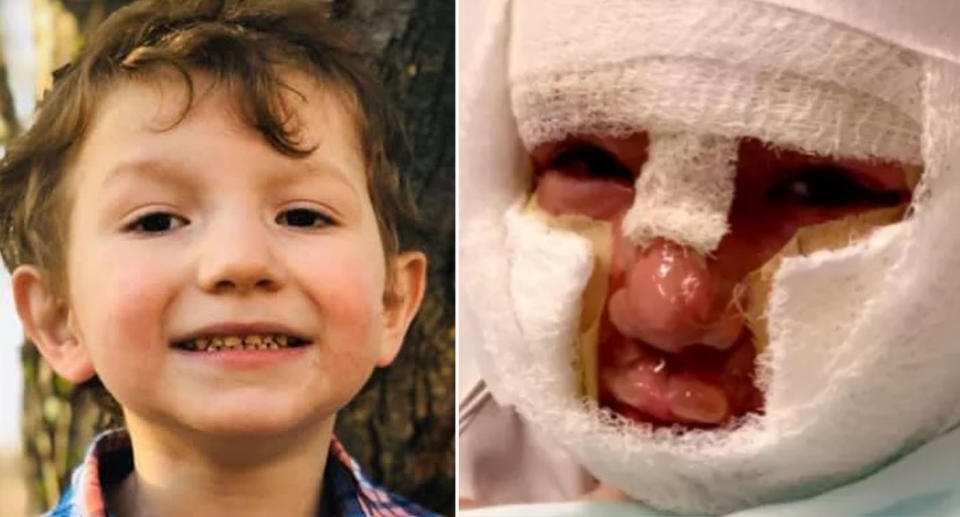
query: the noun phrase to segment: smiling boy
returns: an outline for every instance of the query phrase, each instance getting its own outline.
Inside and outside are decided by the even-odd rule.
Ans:
[[[108,20],[56,82],[30,131],[11,145],[0,169],[0,213],[3,259],[11,271],[15,302],[26,334],[60,375],[77,384],[97,378],[122,407],[128,429],[99,436],[73,479],[73,488],[50,514],[91,516],[400,515],[429,513],[370,484],[331,434],[336,414],[359,390],[375,368],[391,363],[424,292],[426,259],[421,252],[399,250],[398,228],[412,212],[386,150],[397,130],[377,86],[355,52],[318,11],[302,3],[252,2],[179,2],[147,0],[122,10]]]

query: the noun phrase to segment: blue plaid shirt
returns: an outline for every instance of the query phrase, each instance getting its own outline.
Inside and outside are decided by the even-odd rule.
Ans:
[[[376,486],[364,476],[356,462],[333,437],[325,469],[322,507],[317,514],[344,517],[399,517],[418,516],[433,517],[438,515]],[[119,482],[133,470],[133,455],[129,436],[124,429],[105,432],[98,436],[90,447],[82,464],[73,472],[71,486],[62,496],[57,505],[43,517],[112,517],[106,510],[102,483],[109,485]]]

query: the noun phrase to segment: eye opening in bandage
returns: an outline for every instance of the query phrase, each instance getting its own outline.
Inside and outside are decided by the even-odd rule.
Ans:
[[[649,140],[647,132],[639,132],[622,137],[589,135],[572,135],[562,140],[542,143],[529,152],[536,170],[541,171],[552,168],[565,168],[578,159],[588,165],[592,165],[591,170],[594,176],[625,180],[632,184],[646,160]]]
[[[565,171],[570,174],[587,176],[631,183],[635,180],[636,174],[618,161],[616,157],[605,150],[586,144],[570,145],[561,151],[550,163],[549,168],[552,169]]]
[[[774,186],[768,193],[768,199],[775,202],[785,202],[803,203],[818,206],[839,206],[862,203],[880,206],[893,206],[904,202],[904,191],[889,189],[863,183],[848,171],[834,164],[813,164],[796,168],[785,172],[786,180]]]

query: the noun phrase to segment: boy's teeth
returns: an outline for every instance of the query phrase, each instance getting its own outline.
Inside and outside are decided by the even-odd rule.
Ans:
[[[192,341],[185,343],[184,347],[190,350],[195,350],[213,352],[223,350],[257,350],[286,348],[290,345],[300,341],[283,335],[248,335],[246,336],[219,336],[207,338],[198,338]]]

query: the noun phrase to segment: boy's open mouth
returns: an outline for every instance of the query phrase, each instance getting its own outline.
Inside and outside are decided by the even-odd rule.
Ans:
[[[237,350],[275,350],[307,346],[313,343],[308,339],[298,336],[283,334],[250,334],[246,335],[207,335],[189,339],[176,341],[171,344],[175,348],[189,351],[202,352],[213,352]]]

